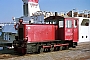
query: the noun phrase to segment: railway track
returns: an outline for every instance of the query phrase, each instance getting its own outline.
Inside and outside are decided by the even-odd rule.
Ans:
[[[78,48],[71,48],[68,50],[58,51],[45,53],[37,54],[27,54],[23,56],[19,55],[11,49],[7,49],[3,50],[0,51],[0,60],[23,60],[21,59],[29,60],[27,59],[36,60],[84,60],[88,59],[86,60],[90,59],[90,42],[85,42],[87,43],[78,43],[80,44],[76,47]]]

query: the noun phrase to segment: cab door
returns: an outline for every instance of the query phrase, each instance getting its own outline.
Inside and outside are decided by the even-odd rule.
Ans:
[[[65,19],[65,40],[73,40],[73,21],[70,19]]]
[[[74,19],[73,22],[73,42],[77,42],[78,40],[78,19]]]

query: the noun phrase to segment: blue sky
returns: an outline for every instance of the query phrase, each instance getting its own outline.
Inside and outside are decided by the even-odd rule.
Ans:
[[[50,11],[54,12],[57,11],[58,12],[63,11],[67,11],[71,10],[75,8],[79,10],[87,10],[85,9],[90,10],[90,0],[39,0],[40,9],[44,11]],[[23,4],[22,0],[0,0],[0,22],[8,22],[12,21],[12,17],[14,16],[15,17],[19,17],[23,15],[23,14],[22,10],[23,12],[22,8],[23,10],[22,6]]]

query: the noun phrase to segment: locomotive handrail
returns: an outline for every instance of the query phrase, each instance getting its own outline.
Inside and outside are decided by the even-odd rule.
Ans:
[[[18,27],[16,26],[19,26],[19,23],[16,23],[14,26],[15,30],[18,30]]]

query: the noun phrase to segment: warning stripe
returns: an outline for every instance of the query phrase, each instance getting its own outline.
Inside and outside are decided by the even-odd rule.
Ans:
[[[39,0],[28,0],[28,2],[31,2],[38,3]]]

